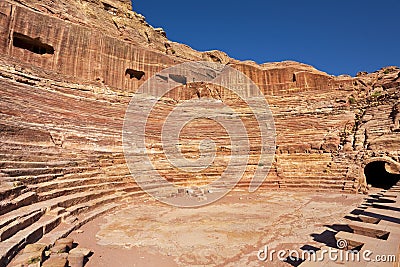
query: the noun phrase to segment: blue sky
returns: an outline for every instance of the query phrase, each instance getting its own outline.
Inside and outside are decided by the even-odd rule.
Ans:
[[[133,9],[137,12],[143,14],[152,26],[164,28],[170,40],[186,44],[197,50],[203,51],[215,49],[223,51],[234,58],[242,60],[250,59],[260,63],[287,60],[294,60],[312,65],[319,69],[335,75],[344,74],[354,75],[359,71],[365,71],[372,72],[385,66],[393,65],[400,66],[400,0],[375,1],[369,0],[292,0],[276,0],[272,1],[252,0],[241,1],[231,0],[204,0],[198,1],[184,0],[134,0]]]

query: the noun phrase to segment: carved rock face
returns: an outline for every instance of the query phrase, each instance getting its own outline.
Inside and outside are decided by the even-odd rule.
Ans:
[[[117,153],[122,161],[120,173],[126,173],[127,169],[123,164],[121,134],[124,113],[131,95],[146,81],[161,70],[188,60],[203,60],[228,64],[247,75],[264,93],[273,113],[277,131],[277,154],[265,187],[293,187],[350,189],[354,179],[362,179],[359,174],[365,160],[378,155],[384,155],[398,162],[400,147],[398,110],[399,84],[399,69],[395,67],[386,68],[371,74],[361,73],[355,78],[346,76],[334,77],[307,65],[295,62],[270,63],[259,65],[253,62],[241,62],[230,58],[221,51],[198,52],[187,46],[167,40],[164,32],[147,24],[144,17],[130,10],[130,1],[35,1],[15,5],[5,0],[0,3],[0,67],[2,97],[0,101],[4,118],[1,127],[2,142],[7,142],[7,146],[29,151],[20,144],[40,144],[44,150],[58,148],[55,153],[62,158],[74,153],[83,159],[90,157],[101,166],[105,161],[102,153]],[[168,98],[174,101],[180,101],[192,96],[218,98],[218,94],[190,81],[181,81],[183,87],[171,93]],[[232,103],[239,106],[240,100]]]
[[[150,154],[154,169],[168,181],[182,187],[169,195],[178,198],[190,198],[196,203],[219,191],[205,190],[202,186],[220,178],[226,168],[232,149],[229,133],[218,122],[203,118],[190,122],[181,129],[178,147],[187,160],[196,160],[201,156],[202,148],[198,143],[211,147],[204,139],[213,140],[216,148],[214,161],[203,171],[189,174],[171,166],[166,158],[160,132],[170,110],[193,99],[203,99],[225,104],[238,113],[248,131],[250,151],[237,147],[237,152],[249,155],[247,164],[238,164],[246,170],[234,190],[242,191],[247,190],[256,170],[265,166],[260,162],[262,135],[252,113],[239,96],[226,89],[191,79],[181,75],[159,75],[160,71],[187,61],[209,61],[231,66],[249,77],[265,96],[273,116],[276,132],[276,151],[268,177],[262,184],[261,190],[299,188],[309,190],[368,191],[367,183],[384,188],[400,176],[400,120],[399,116],[400,70],[396,67],[388,67],[372,73],[359,73],[356,77],[344,76],[334,77],[307,65],[291,61],[258,65],[254,62],[242,62],[231,58],[221,51],[198,52],[185,45],[169,41],[164,31],[150,26],[143,16],[132,11],[130,0],[20,0],[16,1],[0,0],[0,215],[2,219],[0,266],[5,266],[26,243],[40,240],[47,244],[54,243],[54,238],[68,235],[71,230],[130,201],[137,207],[147,202],[149,198],[138,198],[144,193],[132,177],[124,155],[122,129],[127,108],[134,94],[140,100],[136,119],[143,119],[142,103],[155,98],[154,92],[146,95],[135,94],[140,87],[152,78],[158,82],[173,81],[177,86],[157,102],[157,108],[148,118],[145,152]],[[162,185],[150,183],[149,189],[162,196],[166,193]],[[186,110],[188,115],[202,115],[197,106],[192,105]],[[140,177],[143,163],[138,160],[133,166]],[[288,208],[297,199],[289,197]],[[76,260],[81,263],[83,259],[81,254]]]

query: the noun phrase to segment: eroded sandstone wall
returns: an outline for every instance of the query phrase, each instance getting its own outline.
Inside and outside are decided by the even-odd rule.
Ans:
[[[123,91],[132,92],[150,75],[174,63],[174,59],[115,38],[106,34],[81,25],[69,22],[16,5],[2,1],[0,24],[2,28],[1,33],[2,44],[0,50],[3,55],[13,60],[17,64],[26,68],[35,68],[37,72],[47,72],[56,80],[66,80],[70,82],[103,84],[115,88],[123,89]],[[35,39],[54,48],[54,53],[38,54],[15,45],[16,33]],[[128,69],[144,72],[143,77],[130,77],[127,73]],[[54,77],[58,75],[62,77]]]
[[[123,163],[121,136],[124,113],[132,93],[150,77],[164,68],[190,60],[205,60],[228,64],[241,71],[253,80],[265,94],[273,113],[277,131],[277,152],[269,178],[264,186],[268,188],[300,187],[318,189],[349,189],[365,182],[362,171],[367,161],[379,157],[385,157],[399,163],[398,101],[399,93],[399,68],[384,69],[372,74],[362,74],[358,77],[334,77],[307,65],[294,62],[269,63],[261,65],[251,62],[239,62],[218,51],[198,52],[187,46],[168,41],[162,29],[155,29],[146,23],[144,17],[130,10],[129,1],[49,1],[1,1],[0,6],[0,41],[1,113],[3,120],[1,127],[1,139],[4,155],[10,156],[12,151],[21,158],[28,161],[38,148],[44,153],[47,149],[59,157],[70,158],[70,154],[80,154],[78,162],[86,158],[100,169],[106,160],[113,158],[122,163],[116,173],[128,173]],[[168,97],[181,102],[184,94],[177,92]],[[251,177],[251,170],[243,179],[242,184],[247,184]],[[46,154],[35,153],[41,161],[46,161]],[[188,84],[183,90],[201,90]],[[19,164],[10,162],[7,166],[11,168]],[[219,169],[212,174],[219,175]]]
[[[18,60],[20,64],[54,72],[54,75],[65,75],[68,80],[74,79],[79,82],[99,82],[111,87],[125,90],[131,93],[147,79],[162,69],[176,64],[186,60],[208,60],[232,65],[250,77],[261,89],[267,95],[289,94],[312,89],[332,89],[340,86],[351,85],[351,79],[339,82],[332,77],[311,67],[293,62],[280,63],[261,66],[250,62],[238,62],[217,51],[207,52],[202,54],[180,45],[172,55],[169,49],[170,43],[167,39],[158,40],[164,36],[157,36],[153,40],[148,37],[148,43],[144,46],[141,33],[145,28],[145,36],[149,36],[151,31],[156,36],[157,31],[140,19],[136,17],[121,7],[115,14],[104,8],[104,2],[100,2],[94,6],[88,6],[79,12],[75,9],[71,12],[76,16],[74,20],[67,17],[63,19],[55,15],[57,8],[50,13],[38,12],[39,7],[43,8],[44,4],[40,4],[33,1],[24,5],[2,2],[0,22],[2,43],[0,47],[0,51],[14,60]],[[16,46],[15,37],[18,33],[33,39],[39,39],[42,43],[50,46],[54,49],[53,53],[36,54]],[[136,77],[125,79],[128,69],[144,72],[139,81]],[[83,17],[95,6],[97,13],[96,19],[89,17]],[[134,21],[119,27],[119,20]],[[126,35],[130,38],[118,38]],[[56,1],[52,6],[58,6]],[[97,18],[103,18],[100,23]],[[135,29],[130,27],[142,26]]]

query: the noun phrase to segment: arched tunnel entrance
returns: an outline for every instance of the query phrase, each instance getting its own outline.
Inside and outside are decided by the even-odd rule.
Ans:
[[[367,164],[364,169],[364,175],[365,173],[367,183],[372,185],[372,186],[377,188],[388,189],[395,185],[400,179],[400,174],[393,174],[388,172],[386,166],[387,163],[384,161],[374,161]]]

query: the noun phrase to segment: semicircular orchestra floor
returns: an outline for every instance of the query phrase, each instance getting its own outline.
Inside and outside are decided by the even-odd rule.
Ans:
[[[306,192],[269,192],[265,191],[252,194],[232,192],[218,202],[197,209],[184,209],[165,205],[145,197],[135,203],[127,204],[124,208],[114,211],[83,226],[79,232],[74,232],[70,235],[80,245],[90,248],[94,252],[86,266],[206,266],[265,266],[257,257],[257,252],[267,245],[271,250],[292,249],[299,250],[303,245],[318,246],[317,238],[328,223],[345,221],[344,217],[363,201],[364,195],[334,193],[330,194]],[[290,266],[289,263],[276,261],[273,266]]]

